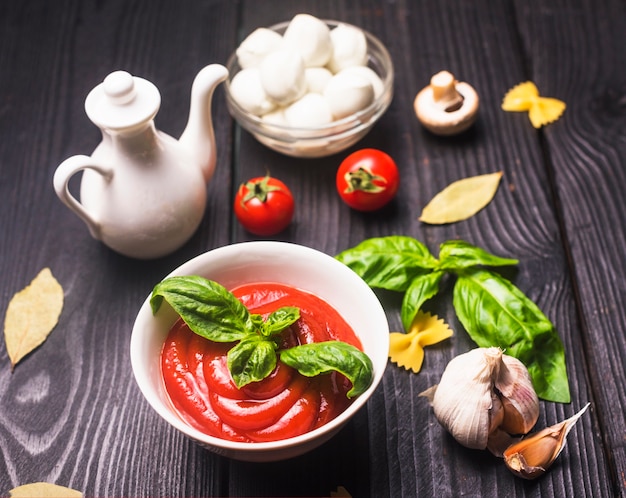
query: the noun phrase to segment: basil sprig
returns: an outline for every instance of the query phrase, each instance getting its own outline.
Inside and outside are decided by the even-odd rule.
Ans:
[[[415,316],[425,302],[438,294],[443,276],[449,273],[456,277],[453,292],[453,305],[459,320],[475,343],[482,347],[498,346],[524,363],[528,369],[537,395],[542,399],[559,402],[570,402],[570,394],[566,369],[564,347],[552,323],[524,293],[506,278],[486,268],[516,265],[519,260],[499,257],[461,240],[446,241],[440,245],[439,260],[432,255],[424,244],[413,238],[405,236],[390,236],[368,239],[335,257],[359,274],[370,286],[404,293],[401,309],[401,317],[404,328],[408,330]]]
[[[350,398],[362,394],[371,384],[373,376],[373,366],[370,358],[356,347],[340,341],[328,341],[302,345],[280,350],[280,333],[300,318],[299,308],[288,306],[277,309],[264,318],[259,314],[252,313],[230,292],[218,283],[199,276],[177,276],[167,278],[154,287],[150,300],[153,315],[157,312],[165,299],[194,333],[214,342],[237,342],[227,353],[227,365],[236,386],[240,388],[252,382],[260,381],[269,376],[276,366],[278,355],[283,362],[309,377],[332,371],[336,371],[346,376],[353,384],[346,396]]]

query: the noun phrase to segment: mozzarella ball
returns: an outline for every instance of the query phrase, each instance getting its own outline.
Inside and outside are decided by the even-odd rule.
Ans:
[[[364,66],[367,62],[367,41],[363,32],[358,28],[344,24],[340,24],[330,32],[330,36],[332,45],[332,55],[328,64],[329,68],[334,74],[350,66]]]
[[[340,119],[366,108],[374,101],[374,90],[372,85],[368,79],[360,76],[339,72],[330,80],[324,92],[324,96],[328,101],[332,115],[336,119]]]
[[[255,115],[260,116],[269,112],[275,108],[275,103],[269,99],[262,86],[259,69],[254,68],[243,69],[234,76],[230,84],[230,93],[233,99],[245,110]]]
[[[274,110],[266,114],[261,117],[262,121],[266,123],[284,126],[289,126],[285,116],[284,107],[279,107]]]
[[[327,69],[323,67],[312,67],[305,69],[305,77],[307,84],[307,91],[310,92],[322,94],[326,86],[332,77],[332,73]]]
[[[320,93],[308,93],[285,109],[284,114],[288,124],[294,127],[311,127],[324,125],[332,122],[333,118],[327,101]]]
[[[352,66],[340,71],[343,73],[363,78],[368,79],[372,85],[374,92],[374,98],[376,99],[383,93],[384,89],[384,85],[381,79],[375,71],[369,67],[365,66]]]
[[[280,105],[287,105],[301,97],[306,91],[306,87],[305,70],[302,58],[299,53],[291,49],[283,48],[267,55],[262,62],[260,68],[260,76],[263,89],[270,98]]]
[[[324,22],[317,18],[308,14],[298,14],[289,23],[283,36],[284,41],[286,45],[298,51],[301,55],[306,67],[324,66],[331,58],[333,48],[330,36],[330,31],[328,27]]]
[[[241,68],[258,67],[266,55],[278,49],[282,45],[283,39],[280,34],[267,28],[258,28],[245,38],[236,51],[238,62]]]

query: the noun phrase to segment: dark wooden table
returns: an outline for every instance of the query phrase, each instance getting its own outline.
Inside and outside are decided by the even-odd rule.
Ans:
[[[43,345],[11,371],[5,345],[0,346],[0,493],[36,480],[75,488],[90,496],[328,496],[341,485],[354,496],[624,496],[626,489],[626,339],[626,49],[626,5],[622,0],[410,1],[304,0],[242,1],[2,0],[0,8],[0,306],[4,313],[12,295],[30,282],[41,268],[49,266],[65,290],[65,307],[57,327]],[[437,382],[448,360],[474,346],[456,319],[449,299],[438,300],[435,311],[455,328],[455,336],[444,345],[427,350],[423,371],[416,376],[389,364],[381,385],[366,407],[336,438],[306,456],[270,464],[241,463],[213,455],[175,432],[153,412],[135,385],[129,361],[129,337],[135,314],[153,285],[173,268],[199,253],[230,243],[255,239],[237,224],[230,206],[238,184],[269,169],[290,186],[298,202],[294,223],[279,238],[335,254],[369,237],[400,234],[416,237],[436,253],[440,242],[458,237],[498,254],[520,259],[514,281],[554,323],[564,343],[572,397],[571,404],[542,402],[538,427],[557,423],[591,401],[591,407],[568,436],[568,445],[550,471],[537,481],[520,480],[487,452],[464,449],[442,430],[419,392]],[[394,204],[372,215],[354,212],[341,202],[334,188],[335,169],[347,153],[316,160],[297,160],[271,152],[234,124],[227,111],[222,86],[215,93],[213,110],[218,148],[218,164],[202,225],[192,240],[175,254],[155,261],[136,261],[118,255],[92,239],[83,223],[60,203],[51,187],[55,167],[71,154],[91,154],[101,137],[82,110],[86,94],[114,69],[123,69],[154,82],[163,94],[157,127],[178,138],[186,122],[191,81],[201,66],[223,62],[239,41],[256,27],[286,20],[301,12],[357,24],[379,37],[388,47],[396,68],[395,95],[391,107],[368,136],[353,148],[376,147],[393,155],[403,179]],[[481,97],[480,119],[468,133],[454,138],[437,138],[421,128],[412,110],[412,99],[436,71],[447,69],[476,88]],[[455,179],[502,170],[503,182],[493,202],[471,220],[443,226],[426,226],[416,219],[428,199]],[[527,79],[536,82],[542,94],[563,99],[569,106],[559,122],[535,131],[525,114],[504,113],[499,106],[507,89]],[[384,301],[391,328],[400,330],[399,300]]]

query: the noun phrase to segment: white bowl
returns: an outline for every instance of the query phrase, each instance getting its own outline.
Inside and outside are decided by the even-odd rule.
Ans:
[[[267,122],[245,110],[230,95],[230,84],[234,76],[241,70],[235,52],[230,56],[226,65],[230,75],[225,82],[227,104],[230,113],[239,124],[253,135],[259,142],[276,151],[290,156],[310,158],[328,156],[342,151],[356,143],[368,133],[374,124],[384,113],[392,102],[393,92],[394,71],[391,58],[385,46],[369,32],[363,31],[367,41],[368,59],[367,66],[379,76],[383,84],[383,91],[368,107],[356,113],[326,125],[307,128],[296,128]],[[290,22],[288,21],[268,27],[282,35]],[[330,20],[323,20],[331,29],[342,23]]]
[[[385,313],[375,294],[357,274],[332,257],[314,249],[290,243],[267,241],[254,241],[225,246],[197,256],[173,271],[170,275],[199,275],[218,282],[228,289],[241,284],[267,281],[283,283],[314,293],[332,305],[352,327],[362,344],[364,351],[373,361],[374,377],[369,388],[362,394],[339,416],[323,426],[303,435],[274,442],[250,443],[234,442],[207,435],[191,426],[177,414],[165,390],[160,365],[161,350],[169,330],[178,316],[166,304],[153,317],[148,297],[140,309],[133,327],[130,346],[132,368],[139,387],[148,402],[159,415],[172,426],[211,451],[235,459],[251,461],[273,461],[293,457],[314,449],[332,437],[368,400],[380,382],[387,363],[389,344],[389,329]]]

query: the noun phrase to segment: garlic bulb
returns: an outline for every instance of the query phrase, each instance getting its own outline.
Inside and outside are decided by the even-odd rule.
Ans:
[[[488,449],[497,456],[501,456],[505,448],[509,446],[515,436],[525,434],[535,425],[539,414],[539,400],[532,386],[530,376],[525,366],[518,360],[505,354],[497,347],[474,349],[451,360],[444,371],[439,384],[422,393],[430,400],[436,418],[452,435],[460,444],[473,449]]]

